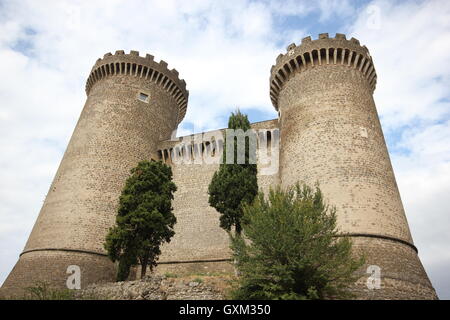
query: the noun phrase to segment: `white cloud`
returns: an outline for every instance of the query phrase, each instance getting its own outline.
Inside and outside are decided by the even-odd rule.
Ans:
[[[333,17],[345,18],[350,16],[354,13],[355,9],[351,1],[345,0],[344,1],[340,0],[319,0],[318,3],[321,11],[320,20],[322,22],[326,21]]]
[[[449,118],[450,22],[450,5],[444,1],[434,1],[393,3],[376,0],[370,4],[380,9],[379,30],[369,23],[371,13],[362,8],[359,12],[351,1],[320,1],[313,4],[309,1],[149,1],[139,0],[131,1],[109,0],[106,6],[104,1],[8,1],[0,2],[0,74],[9,76],[0,83],[0,145],[2,152],[0,159],[0,282],[6,277],[25,243],[84,103],[84,82],[94,62],[105,53],[121,49],[153,54],[156,59],[163,59],[176,68],[187,82],[190,98],[186,120],[179,132],[188,133],[193,122],[197,131],[215,129],[223,126],[225,117],[238,106],[245,111],[254,108],[275,117],[268,95],[269,70],[276,57],[291,42],[298,43],[315,22],[307,15],[318,14],[320,27],[348,21],[347,30],[369,48],[377,68],[378,82],[375,98],[385,131],[393,149],[392,160],[416,245],[436,287],[450,298],[450,283],[444,281],[443,271],[450,263],[447,247],[448,205],[444,196],[450,192],[449,144],[450,132]]]
[[[378,85],[374,95],[386,129],[408,124],[412,121],[417,119],[428,122],[437,120],[449,115],[450,103],[440,101],[448,96],[450,61],[450,4],[443,1],[407,2],[397,5],[387,1],[374,1],[370,6],[379,8],[380,16],[379,28],[374,28],[368,23],[371,14],[364,11],[351,28],[351,32],[358,38],[362,39],[369,49],[374,60],[378,76]]]

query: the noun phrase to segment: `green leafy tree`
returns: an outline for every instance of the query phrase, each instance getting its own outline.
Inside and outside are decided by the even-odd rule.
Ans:
[[[217,210],[221,214],[220,219],[220,226],[227,231],[230,232],[233,225],[237,234],[241,234],[241,221],[243,213],[242,209],[244,205],[252,202],[258,193],[257,174],[257,166],[249,160],[251,156],[255,157],[249,146],[250,139],[247,135],[245,138],[245,154],[244,163],[238,163],[238,139],[234,138],[234,153],[232,163],[227,163],[226,158],[227,142],[225,137],[223,152],[223,158],[218,171],[215,172],[208,188],[209,198],[209,204]],[[228,129],[236,130],[241,129],[245,132],[251,128],[250,123],[246,115],[237,110],[236,113],[232,113],[228,122]]]
[[[116,225],[110,229],[104,245],[109,257],[113,262],[119,261],[117,281],[127,280],[131,267],[139,262],[142,266],[141,277],[145,277],[147,266],[152,271],[160,254],[160,246],[165,242],[170,242],[171,237],[175,234],[173,228],[176,222],[172,206],[173,194],[176,190],[176,186],[172,181],[172,171],[170,167],[159,161],[140,161],[135,169],[133,168],[120,197]]]
[[[351,298],[348,287],[357,280],[353,274],[364,262],[364,258],[351,255],[352,244],[350,239],[339,234],[336,228],[336,209],[325,204],[319,186],[314,189],[305,185],[297,185],[284,191],[279,188],[271,190],[267,199],[260,193],[252,205],[248,205],[244,208],[243,237],[232,237],[232,247],[237,267],[241,274],[233,294],[234,299],[330,299]]]

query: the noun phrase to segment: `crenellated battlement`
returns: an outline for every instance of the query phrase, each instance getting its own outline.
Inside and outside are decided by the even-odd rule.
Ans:
[[[363,73],[368,82],[372,92],[375,90],[377,78],[376,73],[371,56],[366,46],[361,46],[359,40],[352,38],[349,41],[344,34],[337,33],[334,38],[330,38],[328,33],[321,33],[315,41],[310,36],[303,38],[300,45],[293,43],[288,46],[286,54],[280,54],[276,59],[276,64],[271,67],[270,86],[270,95],[273,106],[278,110],[278,96],[285,83],[290,77],[298,72],[302,72],[308,69],[320,66],[333,65],[344,65],[358,70]]]
[[[142,78],[154,82],[172,95],[179,107],[178,120],[178,124],[182,121],[186,113],[189,93],[186,89],[186,82],[179,78],[179,72],[175,69],[169,69],[167,62],[162,60],[159,62],[154,61],[154,57],[148,53],[144,58],[140,56],[138,51],[131,50],[128,55],[122,50],[117,50],[115,54],[107,53],[101,58],[98,59],[92,69],[86,83],[86,93],[89,95],[90,90],[97,81],[115,75],[128,75]]]

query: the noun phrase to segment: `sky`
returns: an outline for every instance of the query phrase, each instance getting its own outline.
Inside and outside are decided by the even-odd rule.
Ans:
[[[237,108],[248,114],[252,122],[277,118],[269,97],[269,72],[278,54],[286,52],[286,47],[291,43],[299,44],[302,38],[309,35],[315,40],[319,33],[345,33],[347,38],[354,37],[369,48],[377,71],[378,80],[374,96],[412,234],[422,262],[440,298],[450,300],[450,231],[450,203],[447,198],[450,190],[450,1],[308,1],[251,1],[247,0],[205,1],[92,0],[88,1],[66,0],[0,0],[0,284],[4,280],[17,260],[35,221],[86,99],[84,87],[91,68],[97,59],[107,52],[138,50],[142,56],[149,53],[168,62],[170,68],[176,68],[186,81],[190,94],[187,115],[179,127],[178,136],[226,127],[228,115]]]

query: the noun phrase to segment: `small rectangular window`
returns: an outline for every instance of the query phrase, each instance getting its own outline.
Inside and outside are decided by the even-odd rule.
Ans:
[[[149,95],[141,92],[142,93],[139,93],[138,99],[144,102],[148,103],[149,101]]]

